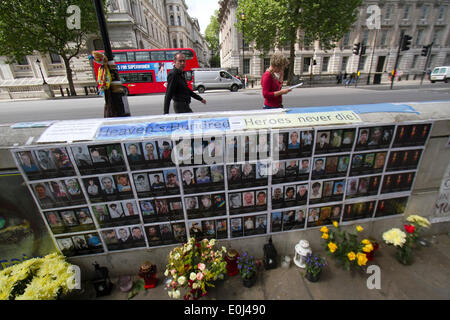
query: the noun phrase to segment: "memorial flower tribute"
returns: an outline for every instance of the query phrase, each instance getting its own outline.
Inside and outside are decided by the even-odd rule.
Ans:
[[[364,268],[369,260],[368,255],[375,249],[371,241],[367,239],[358,240],[358,234],[364,230],[361,226],[357,225],[353,231],[354,232],[349,233],[339,228],[338,222],[334,221],[333,224],[333,229],[323,226],[320,230],[322,233],[323,244],[328,254],[330,255],[347,270],[353,269],[360,269]]]
[[[404,224],[404,231],[398,228],[393,228],[383,233],[382,237],[387,244],[392,245],[397,248],[396,257],[399,262],[403,264],[407,265],[412,263],[414,257],[413,250],[416,245],[418,239],[422,228],[429,228],[431,224],[427,219],[417,215],[409,215],[406,220],[410,224]]]
[[[214,287],[213,282],[219,279],[223,279],[226,272],[226,263],[222,255],[227,252],[225,246],[218,250],[214,250],[216,240],[212,239],[208,241],[208,239],[198,240],[192,237],[189,241],[181,246],[174,249],[169,253],[168,263],[164,275],[169,278],[166,283],[168,294],[171,298],[177,299],[181,297],[182,291],[186,291],[183,297],[186,300],[192,299],[196,300],[201,297],[207,294],[206,287]]]
[[[52,300],[56,299],[62,295],[68,293],[75,288],[76,283],[75,278],[75,271],[72,265],[65,261],[65,257],[56,253],[47,255],[43,258],[33,258],[7,268],[0,272],[0,300]]]

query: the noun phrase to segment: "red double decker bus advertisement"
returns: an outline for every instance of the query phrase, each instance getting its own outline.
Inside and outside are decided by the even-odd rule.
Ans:
[[[113,50],[114,60],[118,70],[121,82],[125,86],[127,93],[131,95],[153,93],[162,93],[166,91],[167,81],[167,74],[173,67],[174,56],[178,52],[182,52],[186,57],[186,65],[185,69],[186,79],[190,88],[192,89],[192,69],[200,67],[194,50],[190,48],[171,49],[137,49]],[[95,72],[96,78],[99,66],[94,63]]]

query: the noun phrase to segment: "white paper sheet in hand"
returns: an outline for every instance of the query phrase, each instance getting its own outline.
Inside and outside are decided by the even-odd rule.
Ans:
[[[292,89],[291,90],[295,88],[299,87],[303,85],[303,83],[299,83],[299,84],[289,87],[288,89]]]
[[[54,142],[81,141],[91,140],[94,138],[99,126],[103,123],[103,119],[91,119],[87,120],[77,120],[59,121],[55,123],[45,130],[38,140],[37,143]]]

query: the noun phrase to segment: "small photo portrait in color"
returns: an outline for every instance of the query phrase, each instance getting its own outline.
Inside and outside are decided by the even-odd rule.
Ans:
[[[330,131],[318,131],[317,135],[316,148],[316,152],[321,153],[322,153],[327,150],[330,146]]]
[[[311,183],[310,199],[320,199],[322,196],[322,182],[318,181],[314,182]]]

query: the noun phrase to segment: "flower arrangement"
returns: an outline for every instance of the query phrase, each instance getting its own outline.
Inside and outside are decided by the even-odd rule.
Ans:
[[[390,245],[397,247],[397,251],[396,256],[397,260],[403,264],[411,264],[413,260],[413,248],[416,244],[418,238],[423,228],[429,228],[431,224],[427,219],[417,215],[409,215],[406,220],[411,224],[404,224],[404,231],[398,228],[393,228],[383,233],[382,237],[385,242]]]
[[[322,239],[325,240],[323,244],[328,254],[330,254],[348,270],[352,268],[360,269],[365,267],[368,261],[368,256],[374,249],[372,242],[368,239],[358,240],[358,234],[364,230],[359,224],[352,233],[348,233],[344,230],[340,230],[338,222],[333,221],[334,230],[328,228],[324,225],[320,230],[322,233]]]
[[[327,262],[323,258],[318,255],[308,253],[306,260],[306,266],[305,270],[306,270],[307,277],[309,277],[312,279],[318,279],[319,276],[322,270],[327,264]]]
[[[65,261],[65,257],[57,253],[47,255],[43,258],[33,258],[5,269],[0,272],[0,300],[53,300],[62,294],[66,294],[75,288],[75,271],[72,265]]]
[[[192,236],[189,241],[181,246],[174,249],[170,252],[167,266],[164,275],[169,278],[167,282],[168,295],[173,298],[178,299],[181,295],[180,289],[184,288],[187,292],[184,296],[185,301],[191,298],[195,300],[207,294],[206,286],[214,287],[212,282],[218,279],[223,279],[226,272],[226,263],[223,258],[223,254],[227,251],[225,247],[220,250],[213,250],[216,239],[204,239],[200,241]]]
[[[244,253],[241,257],[240,255],[237,259],[238,263],[239,274],[240,273],[242,279],[248,279],[246,280],[253,278],[256,274],[256,265],[254,257],[247,254],[249,253],[245,252]]]

